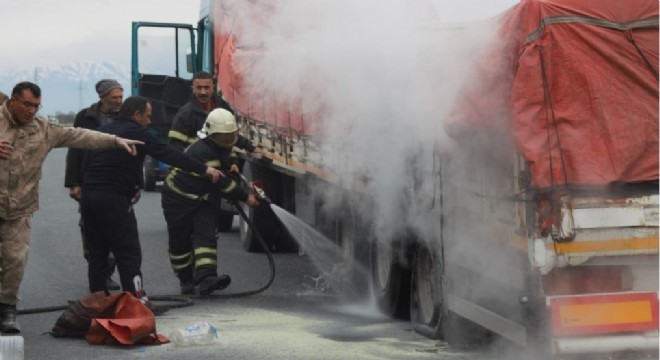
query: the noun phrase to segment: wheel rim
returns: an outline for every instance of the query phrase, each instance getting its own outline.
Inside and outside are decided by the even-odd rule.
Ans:
[[[390,277],[390,271],[392,260],[392,256],[390,246],[386,244],[381,244],[377,242],[374,246],[376,247],[376,252],[375,271],[377,283],[378,288],[382,291],[386,290],[389,283]]]
[[[341,229],[341,239],[340,244],[342,259],[339,259],[343,262],[348,262],[352,263],[355,258],[355,240],[354,235],[351,224],[348,223],[348,221],[343,221]]]

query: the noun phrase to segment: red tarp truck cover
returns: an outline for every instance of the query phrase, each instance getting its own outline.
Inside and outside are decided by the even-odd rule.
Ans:
[[[242,47],[237,44],[244,33],[242,27],[246,22],[252,26],[263,26],[262,32],[251,28],[250,32],[266,34],[269,23],[267,16],[270,12],[275,11],[269,1],[257,0],[246,0],[244,6],[254,6],[254,11],[245,13],[255,18],[246,19],[242,22],[237,22],[235,12],[230,1],[217,0],[213,9],[214,43],[214,59],[217,67],[218,81],[224,97],[236,111],[249,118],[282,131],[290,131],[301,134],[308,135],[310,126],[305,126],[301,108],[303,104],[292,99],[285,101],[278,97],[276,90],[268,89],[258,84],[248,82],[246,74],[253,70],[253,65],[256,57],[264,56],[258,44],[246,44]]]
[[[566,185],[602,185],[614,182],[639,182],[658,179],[658,136],[659,132],[658,85],[658,0],[621,1],[617,0],[555,0],[549,1],[524,0],[502,15],[502,25],[497,42],[478,63],[458,98],[458,103],[446,125],[448,132],[458,141],[468,140],[469,129],[505,129],[511,133],[518,150],[529,164],[533,188],[547,188]]]
[[[245,40],[245,33],[271,35],[271,16],[281,9],[283,3],[276,0],[245,0],[241,2],[226,0],[216,0],[212,9],[214,33],[214,59],[217,67],[218,81],[224,97],[240,114],[283,133],[318,136],[321,126],[322,117],[317,115],[324,112],[323,94],[326,88],[324,81],[333,81],[332,78],[324,80],[324,74],[314,74],[313,78],[302,79],[300,87],[305,99],[290,99],[278,94],[278,89],[268,88],[269,84],[259,84],[263,77],[268,77],[270,81],[278,76],[287,76],[274,67],[269,74],[265,74],[263,65],[269,62],[263,58],[276,49],[260,49],[260,39]],[[435,17],[432,3],[428,1],[416,1],[410,5],[412,12],[418,15],[420,21],[432,21]],[[250,26],[249,30],[244,32],[243,26]],[[262,65],[257,70],[255,63]],[[295,37],[302,34],[289,34]]]

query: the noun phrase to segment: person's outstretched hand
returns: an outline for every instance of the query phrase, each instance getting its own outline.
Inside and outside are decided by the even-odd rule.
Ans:
[[[134,156],[137,155],[137,150],[136,145],[144,145],[144,142],[136,140],[127,139],[120,137],[115,137],[115,143],[117,147],[120,147],[125,149],[130,154]]]

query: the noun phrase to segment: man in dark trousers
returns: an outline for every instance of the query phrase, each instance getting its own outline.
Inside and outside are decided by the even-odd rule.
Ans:
[[[150,102],[142,97],[134,96],[126,99],[120,109],[116,118],[109,124],[99,127],[99,131],[141,141],[146,145],[139,147],[137,157],[126,156],[118,151],[109,150],[89,151],[85,160],[81,201],[81,212],[85,226],[85,232],[89,253],[88,275],[90,292],[94,292],[103,290],[107,293],[105,272],[108,266],[108,255],[112,250],[116,259],[122,290],[130,292],[148,305],[150,305],[143,289],[141,266],[142,258],[136,219],[133,208],[142,175],[145,154],[183,170],[210,178],[210,182],[216,183],[221,175],[219,171],[168,147],[148,131],[152,110]]]
[[[113,79],[104,79],[96,83],[95,88],[100,100],[89,107],[81,110],[76,116],[73,126],[95,130],[99,127],[108,123],[115,117],[120,108],[123,101],[123,89],[120,83]],[[72,199],[79,202],[81,197],[82,173],[82,169],[84,154],[84,149],[69,148],[66,159],[65,180],[65,187],[69,188],[69,194]],[[116,267],[114,256],[110,252],[108,263],[106,286],[108,290],[117,290],[121,287],[110,278]],[[84,223],[81,216],[79,223],[81,231],[84,258],[88,261],[88,252],[84,235]]]
[[[222,177],[217,183],[213,184],[208,180],[175,168],[167,177],[162,192],[162,205],[169,235],[169,252],[171,265],[180,282],[182,295],[191,295],[195,293],[195,285],[200,295],[208,295],[214,291],[226,288],[231,280],[229,275],[217,275],[217,243],[215,235],[215,223],[219,210],[219,202],[221,197],[245,202],[248,206],[255,207],[259,205],[254,195],[246,192],[229,176]],[[212,164],[227,174],[238,171],[236,159],[230,155],[238,137],[236,120],[231,113],[223,109],[216,109],[210,112],[200,134],[203,138],[187,148],[186,154],[203,163]]]

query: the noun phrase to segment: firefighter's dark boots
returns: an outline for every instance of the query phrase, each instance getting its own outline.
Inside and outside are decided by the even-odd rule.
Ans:
[[[194,281],[192,280],[186,281],[180,280],[180,289],[181,295],[194,295],[195,293],[195,288]]]
[[[210,295],[214,291],[218,290],[222,290],[229,286],[231,279],[228,275],[222,275],[218,276],[209,276],[205,278],[198,284],[197,288],[200,295],[205,296]]]
[[[0,332],[8,334],[13,334],[20,333],[20,327],[18,323],[16,318],[17,314],[17,310],[15,305],[0,304]]]

